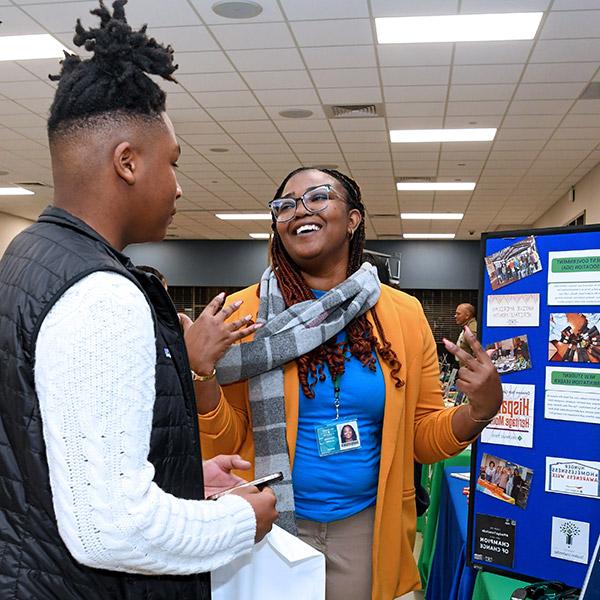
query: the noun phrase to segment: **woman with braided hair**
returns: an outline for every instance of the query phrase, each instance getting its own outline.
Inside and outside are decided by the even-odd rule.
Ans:
[[[228,302],[243,303],[246,316],[264,323],[251,342],[233,345],[218,363],[207,354],[202,373],[211,373],[216,365],[218,383],[198,382],[196,390],[203,450],[208,456],[233,451],[252,462],[257,476],[281,469],[285,480],[274,486],[280,515],[278,523],[325,553],[327,569],[327,600],[390,600],[420,585],[412,554],[416,524],[412,459],[429,464],[459,452],[474,439],[497,412],[503,398],[499,378],[491,362],[472,335],[468,338],[475,350],[474,358],[447,341],[448,350],[468,361],[457,384],[469,394],[471,405],[444,410],[439,382],[436,345],[418,300],[378,282],[375,267],[361,264],[365,238],[364,209],[358,184],[338,171],[322,168],[298,168],[284,179],[271,203],[273,237],[270,247],[271,264],[258,284],[233,295]],[[343,426],[350,424],[357,434],[357,443],[343,445],[339,442]]]

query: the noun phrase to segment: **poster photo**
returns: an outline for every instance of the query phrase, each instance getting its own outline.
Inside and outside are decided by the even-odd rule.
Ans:
[[[488,424],[481,434],[481,442],[523,447],[533,448],[533,438],[535,385],[503,383],[503,402],[499,412],[492,422]]]
[[[517,521],[496,516],[483,514],[476,514],[475,523],[475,544],[473,558],[479,561],[502,566],[512,568],[514,563],[515,538],[516,522]]]
[[[557,362],[600,363],[600,313],[550,313],[550,320],[548,361]]]
[[[589,249],[587,250],[578,250],[554,252],[549,252],[548,259],[548,305],[600,305],[600,249]]]
[[[523,509],[526,509],[533,473],[531,469],[499,457],[484,453],[481,460],[476,489],[485,494]]]
[[[563,494],[575,495],[598,499],[600,499],[600,486],[599,482],[600,466],[600,462],[576,459],[553,457],[548,456],[546,459],[546,468],[545,491]]]
[[[495,290],[522,279],[542,270],[540,258],[537,249],[534,236],[529,236],[497,252],[485,257],[486,268],[492,289]]]
[[[546,419],[591,423],[600,425],[600,369],[555,366],[546,368],[544,415]]]
[[[505,374],[526,369],[530,369],[532,366],[527,335],[521,335],[516,337],[504,339],[487,345],[485,349],[499,374]]]
[[[588,563],[589,551],[590,523],[558,517],[552,516],[552,522],[551,545],[551,556],[555,558],[586,564]]]

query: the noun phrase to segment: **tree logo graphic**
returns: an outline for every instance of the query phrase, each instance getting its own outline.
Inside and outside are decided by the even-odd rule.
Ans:
[[[565,536],[567,545],[571,546],[573,542],[573,538],[580,534],[580,528],[574,523],[570,521],[566,521],[560,526],[560,530]]]

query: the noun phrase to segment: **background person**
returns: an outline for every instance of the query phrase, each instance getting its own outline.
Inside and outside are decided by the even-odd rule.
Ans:
[[[214,383],[214,395],[197,395],[203,446],[210,455],[233,450],[252,461],[259,475],[277,468],[285,473],[287,479],[275,488],[283,524],[327,555],[327,600],[372,598],[389,600],[421,585],[412,554],[416,523],[412,457],[427,464],[459,452],[475,438],[500,407],[502,394],[499,378],[490,360],[470,332],[465,335],[476,351],[473,358],[446,340],[447,349],[466,363],[459,373],[458,387],[471,396],[471,405],[443,409],[435,342],[418,300],[377,282],[370,267],[361,266],[365,235],[363,206],[358,185],[344,174],[329,169],[303,168],[288,174],[271,201],[274,234],[270,252],[271,263],[260,283],[232,296],[229,301],[244,299],[244,311],[267,321],[251,343],[230,348],[219,365],[219,376],[224,382],[240,380],[219,390]],[[321,454],[322,441],[336,416],[341,420],[358,419],[361,448],[332,454]],[[308,345],[322,332],[328,336],[311,349]],[[203,373],[211,372],[215,365],[207,360]],[[347,473],[353,473],[353,486],[347,486]]]
[[[465,333],[465,326],[472,332],[475,337],[477,336],[477,321],[475,317],[475,310],[474,306],[468,303],[458,304],[455,313],[455,323],[460,326],[462,330],[456,343],[458,347],[468,354],[473,355],[473,351],[467,340]],[[458,356],[457,359],[460,367],[464,366],[464,364]]]
[[[248,469],[249,463],[235,456],[220,456],[202,464],[188,357],[173,304],[158,280],[136,270],[121,250],[129,244],[163,239],[181,193],[175,172],[180,149],[165,109],[165,94],[145,73],[173,79],[172,51],[127,26],[123,8],[126,0],[118,0],[112,14],[102,5],[92,12],[100,18],[100,28],[87,31],[78,23],[74,43],[95,53],[89,60],[66,56],[48,122],[55,200],[34,225],[15,237],[0,262],[0,480],[0,597],[15,599],[108,600],[210,598],[209,571],[246,552],[269,530],[276,516],[273,493],[252,488],[209,503],[204,494],[236,483],[230,469]],[[204,347],[190,345],[190,357],[203,353]]]

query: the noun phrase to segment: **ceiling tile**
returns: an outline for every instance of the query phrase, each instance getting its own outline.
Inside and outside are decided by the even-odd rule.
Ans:
[[[372,86],[379,86],[379,77],[376,69],[359,68],[343,69],[340,68],[336,69],[327,69],[311,70],[311,75],[317,88],[367,87]]]
[[[351,88],[341,88],[319,89],[319,96],[324,104],[361,104],[378,103],[382,102],[381,91],[379,87],[371,87]]]
[[[50,3],[39,5],[30,5],[22,6],[21,10],[8,8],[2,10],[2,33],[9,35],[31,33],[40,33],[45,32],[36,24],[35,29],[31,29],[31,20],[24,15],[23,11],[40,23],[51,33],[60,32],[69,32],[73,36],[77,19],[80,18],[84,27],[97,26],[98,21],[97,17],[91,15],[90,11],[98,7],[98,3],[92,0],[87,2],[65,3]],[[23,29],[14,32],[11,23],[15,24],[22,19]]]
[[[445,104],[440,102],[414,102],[392,103],[387,102],[386,105],[386,114],[390,117],[431,116],[440,117],[444,116]]]
[[[13,99],[49,99],[53,98],[55,91],[52,86],[42,81],[37,80],[35,81],[8,82],[2,83],[2,93],[6,98]]]
[[[209,108],[207,112],[215,119],[219,121],[233,121],[238,120],[242,121],[255,119],[259,120],[267,118],[267,115],[263,109],[259,106],[231,107],[218,107]]]
[[[282,23],[269,23],[237,24],[228,25],[211,25],[210,29],[224,49],[229,50],[254,49],[279,48],[289,48],[295,45],[286,25]]]
[[[585,86],[581,83],[540,83],[532,84],[526,83],[520,85],[517,90],[515,96],[515,100],[542,99],[573,99],[577,98]]]
[[[461,13],[466,14],[488,13],[523,12],[542,11],[547,9],[551,0],[462,0],[461,5]]]
[[[332,119],[329,122],[335,131],[387,131],[385,119],[380,117],[370,117],[372,118],[358,119],[346,119],[342,118]]]
[[[301,104],[318,104],[319,102],[317,95],[313,89],[297,89],[291,90],[282,89],[278,90],[260,90],[256,91],[256,95],[260,102],[265,106],[276,106],[288,104],[300,105]]]
[[[513,64],[491,65],[463,65],[455,66],[452,71],[452,84],[500,84],[517,82],[522,74],[524,66],[523,64]]]
[[[454,101],[447,104],[447,114],[453,116],[473,116],[496,115],[502,115],[505,113],[508,106],[508,101]]]
[[[533,63],[586,62],[598,62],[600,59],[600,38],[595,38],[591,39],[544,40],[538,41],[531,56],[530,62]]]
[[[253,50],[235,50],[227,52],[227,55],[232,61],[239,71],[255,71],[296,70],[305,69],[300,54],[296,48],[280,48],[276,51],[259,49]]]
[[[513,84],[485,84],[481,85],[452,85],[450,91],[450,100],[455,101],[492,100],[492,101],[501,100],[505,100],[511,98],[516,86]]]
[[[346,45],[344,46],[318,47],[302,48],[302,53],[308,67],[312,69],[356,68],[365,67],[377,67],[373,45],[356,45],[350,46]]]
[[[528,65],[523,76],[522,83],[529,83],[573,82],[579,82],[588,81],[594,74],[599,66],[595,63],[539,63]]]
[[[190,92],[205,92],[226,91],[247,90],[248,88],[240,76],[236,73],[231,72],[229,73],[212,73],[190,74],[177,74],[177,79],[182,86]]]
[[[258,103],[250,91],[224,91],[222,92],[203,92],[193,93],[192,96],[199,102],[202,107],[207,108],[236,107],[249,107],[258,106]]]
[[[286,16],[290,21],[303,20],[339,19],[358,18],[369,18],[369,10],[367,0],[345,0],[342,2],[324,2],[321,0],[303,0],[299,3],[298,0],[280,0],[281,4]]]
[[[510,105],[508,112],[511,115],[564,115],[569,109],[573,103],[569,100],[515,100]]]
[[[388,0],[371,0],[371,5],[374,18],[375,17],[414,16],[428,16],[437,15],[456,14],[458,10],[458,0],[421,0],[417,3],[408,1]]]
[[[226,54],[220,51],[206,52],[180,52],[175,52],[174,61],[179,65],[175,75],[178,79],[181,74],[196,73],[221,73],[233,71],[231,64],[227,58]]]
[[[135,29],[139,29],[142,25],[146,24],[150,27],[174,27],[181,26],[200,25],[201,21],[195,12],[187,2],[164,2],[164,0],[145,0],[142,2],[130,2],[127,4],[126,11],[128,23]]]
[[[452,54],[453,44],[449,43],[428,43],[426,44],[381,44],[377,45],[380,67],[421,66],[451,65],[452,60]]]
[[[311,21],[299,21],[291,23],[291,27],[299,46],[303,47],[320,46],[364,45],[373,43],[371,24],[370,19],[348,19],[343,21],[343,26],[340,26],[340,21],[335,20]]]
[[[438,85],[436,86],[388,86],[384,87],[384,94],[387,102],[445,102],[447,94],[447,86]]]
[[[491,42],[464,42],[456,43],[456,47],[454,57],[454,64],[461,65],[521,63],[525,63],[533,45],[533,41],[493,41]]]
[[[173,45],[175,49],[175,56],[177,59],[177,52],[190,52],[215,51],[219,48],[205,26],[186,26],[184,27],[158,27],[149,29],[149,33],[157,39],[160,43]]]
[[[28,70],[11,61],[7,61],[5,62],[0,62],[0,83],[8,82],[29,81],[36,80],[37,76]],[[56,60],[54,65],[58,66]]]
[[[434,85],[446,85],[449,79],[450,69],[446,66],[440,66],[426,67],[389,67],[381,68],[382,79],[384,86]]]
[[[255,90],[274,89],[299,89],[312,87],[312,83],[306,70],[295,70],[291,71],[266,71],[246,72],[241,74],[251,89]]]
[[[541,39],[582,38],[595,38],[600,28],[600,10],[575,10],[571,11],[554,11],[550,12],[545,21],[540,36]]]

